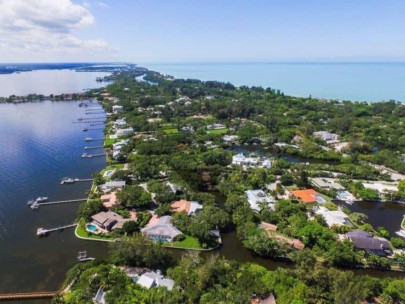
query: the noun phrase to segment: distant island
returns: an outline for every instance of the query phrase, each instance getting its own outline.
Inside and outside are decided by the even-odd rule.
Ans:
[[[11,63],[9,64],[0,64],[0,74],[11,74],[21,72],[27,72],[37,70],[52,70],[71,69],[75,70],[79,72],[114,72],[128,70],[135,67],[135,64],[119,63],[14,63],[16,64]]]

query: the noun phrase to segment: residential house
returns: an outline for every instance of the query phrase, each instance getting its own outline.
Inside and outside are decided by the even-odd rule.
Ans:
[[[368,254],[373,254],[384,257],[388,256],[392,254],[392,249],[390,244],[388,240],[384,238],[378,237],[374,237],[368,232],[358,229],[349,232],[345,234],[345,238],[351,241],[356,249],[363,250]]]
[[[121,216],[111,211],[106,211],[108,212],[101,212],[96,214],[91,217],[92,219],[92,223],[104,230],[111,231],[118,228],[122,228],[125,222],[130,221],[132,220],[130,219],[125,219]]]
[[[214,124],[209,125],[208,124],[207,129],[214,130],[222,129],[226,128],[226,126],[222,124],[218,123],[214,123]]]
[[[322,178],[311,178],[309,179],[312,184],[316,187],[321,189],[330,190],[343,190],[345,189],[341,184],[337,183],[335,179],[331,178],[326,178],[320,177]]]
[[[269,206],[272,209],[274,209],[274,205],[272,200],[268,197],[266,193],[265,193],[261,190],[247,190],[249,191],[245,191],[250,206],[254,211],[259,212],[262,208],[261,206],[264,204]]]
[[[171,205],[171,209],[176,212],[180,212],[184,211],[190,216],[199,213],[203,208],[203,206],[197,202],[195,201],[180,200],[178,201],[174,201]]]
[[[118,113],[122,111],[123,111],[123,106],[119,105],[113,105],[112,108],[113,113],[117,114]]]
[[[103,204],[104,207],[110,209],[114,206],[118,204],[117,198],[116,194],[118,193],[115,191],[109,194],[105,194],[101,196],[101,200]]]
[[[240,153],[241,154],[234,155],[232,158],[232,164],[235,165],[240,165],[248,167],[254,167],[254,166],[266,168],[271,168],[271,161],[267,159],[263,160],[259,157],[245,156],[244,154]]]
[[[339,135],[334,133],[330,133],[326,131],[318,131],[313,133],[313,136],[322,138],[324,140],[327,142],[331,141],[335,141],[339,139]]]
[[[92,300],[94,304],[106,304],[106,302],[105,298],[106,292],[100,287],[97,291],[95,295]]]
[[[134,133],[134,129],[132,128],[126,128],[122,129],[117,129],[116,133],[117,137],[121,137],[128,136],[132,135]]]
[[[146,227],[141,229],[141,232],[149,236],[151,239],[160,241],[165,242],[172,242],[176,236],[177,236],[183,233],[171,224],[171,216],[164,216],[159,218],[158,218],[156,222],[152,223],[149,223]]]
[[[103,193],[107,193],[115,189],[121,190],[125,187],[126,183],[125,181],[109,181],[104,184],[99,186],[99,188]]]
[[[138,284],[148,289],[159,286],[164,287],[165,287],[169,290],[172,290],[175,284],[175,283],[172,279],[164,277],[161,273],[160,271],[150,271],[152,272],[147,272],[141,275],[137,283]]]
[[[239,136],[237,135],[224,135],[222,138],[223,141],[227,143],[235,143],[239,140]]]
[[[250,304],[276,304],[276,301],[274,295],[270,293],[270,294],[263,296],[256,296],[252,297]]]
[[[348,218],[348,215],[343,212],[339,210],[332,211],[322,206],[319,206],[315,212],[315,213],[319,215],[322,215],[328,227],[337,226],[343,226],[345,225],[352,226],[352,224]]]
[[[320,194],[314,190],[312,189],[305,189],[303,190],[297,190],[291,191],[292,195],[297,199],[305,203],[317,203],[315,202],[321,203],[325,203],[326,201],[326,199]]]
[[[120,119],[118,119],[114,121],[114,126],[118,127],[122,127],[126,125],[127,123],[126,124],[126,119],[124,118]]]

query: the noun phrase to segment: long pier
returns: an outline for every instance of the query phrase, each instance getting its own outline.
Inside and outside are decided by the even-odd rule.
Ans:
[[[7,301],[20,300],[39,299],[45,299],[52,298],[58,293],[56,292],[31,292],[29,293],[16,293],[0,294],[0,301]]]
[[[85,142],[96,141],[103,141],[106,139],[104,138],[93,138],[87,137],[89,138],[85,138]]]
[[[94,180],[90,178],[86,179],[72,178],[65,178],[61,180],[61,184],[63,185],[64,184],[73,184],[77,182],[90,182]]]
[[[77,226],[77,224],[76,223],[68,225],[62,226],[61,226],[54,228],[47,229],[43,228],[38,228],[37,231],[37,236],[43,236],[47,235],[51,232],[57,231],[61,231],[68,228],[72,228]]]
[[[85,153],[82,155],[82,158],[92,158],[97,157],[106,156],[106,153],[93,154],[89,154]]]
[[[96,149],[97,149],[105,147],[101,145],[99,146],[85,146],[84,148],[85,150]]]
[[[84,198],[82,199],[65,200],[59,201],[48,202],[44,202],[38,203],[40,202],[35,202],[30,206],[32,210],[33,209],[37,209],[41,206],[52,205],[62,204],[71,203],[75,203],[87,201],[87,198]]]

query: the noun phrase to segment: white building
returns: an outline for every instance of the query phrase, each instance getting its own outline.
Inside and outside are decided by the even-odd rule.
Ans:
[[[126,119],[124,118],[120,119],[115,120],[114,125],[117,127],[121,127],[126,125]]]
[[[320,178],[310,178],[310,182],[316,187],[321,189],[325,189],[330,190],[330,189],[339,190],[343,190],[345,189],[342,185],[337,182],[336,183],[336,179],[330,178],[318,177]]]
[[[268,197],[266,193],[265,193],[261,190],[247,190],[249,191],[245,191],[247,198],[251,208],[255,211],[258,212],[263,208],[259,207],[264,203],[268,205],[273,211],[274,209],[274,205],[272,200]]]
[[[239,137],[240,136],[234,135],[224,135],[222,139],[223,139],[224,142],[230,143],[234,143],[238,141]]]
[[[248,167],[252,167],[256,166],[266,168],[271,168],[271,161],[267,159],[263,160],[262,160],[258,157],[245,156],[244,154],[240,153],[241,154],[234,155],[232,159],[232,164],[235,165],[240,165]]]
[[[335,226],[352,225],[352,224],[345,213],[339,210],[333,211],[328,210],[326,207],[319,206],[315,213],[319,215],[322,215],[326,222],[329,227]]]
[[[166,287],[168,290],[172,290],[174,286],[175,282],[172,279],[166,278],[158,271],[157,272],[151,271],[152,272],[147,272],[141,275],[137,283],[138,284],[148,289],[158,286]]]
[[[113,113],[117,114],[118,113],[122,111],[123,111],[123,106],[119,105],[113,105],[112,108]]]
[[[326,131],[318,131],[313,133],[313,136],[322,138],[324,140],[328,142],[329,141],[334,141],[339,139],[339,135],[334,133],[330,133]]]
[[[117,137],[122,137],[132,135],[134,133],[134,129],[132,128],[126,128],[124,129],[118,129],[116,132]]]

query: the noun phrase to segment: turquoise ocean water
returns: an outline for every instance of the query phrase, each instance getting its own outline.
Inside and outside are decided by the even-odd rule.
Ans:
[[[269,87],[278,89],[287,94],[295,96],[309,96],[322,98],[372,102],[392,99],[405,102],[405,63],[211,63],[183,64],[143,64],[149,69],[172,75],[178,78],[191,78],[205,80],[214,80],[230,82],[236,85],[243,85]]]

